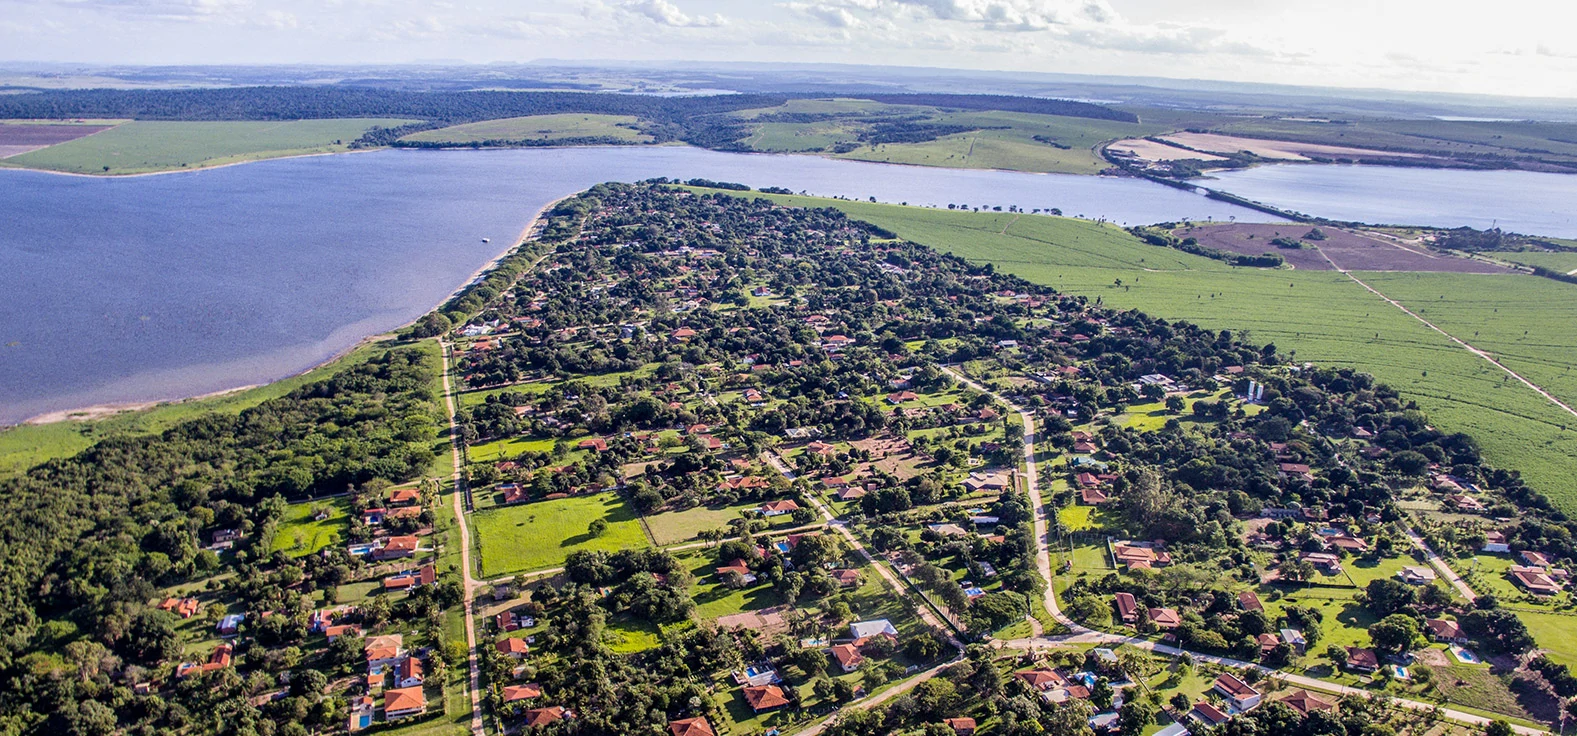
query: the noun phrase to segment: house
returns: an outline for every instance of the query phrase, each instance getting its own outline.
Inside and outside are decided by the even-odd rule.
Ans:
[[[1486,540],[1481,550],[1486,553],[1499,553],[1503,554],[1511,552],[1506,535],[1502,532],[1498,531],[1491,531],[1486,534]]]
[[[226,637],[235,635],[239,632],[239,628],[245,620],[245,614],[231,614],[223,617],[215,627],[220,636]]]
[[[324,633],[328,641],[332,642],[341,636],[360,636],[362,632],[361,628],[356,625],[333,625],[324,628]]]
[[[1081,472],[1076,475],[1076,484],[1083,488],[1091,488],[1098,487],[1100,483],[1098,477],[1091,473],[1087,472]]]
[[[1150,608],[1148,611],[1150,621],[1158,628],[1163,629],[1172,629],[1178,627],[1181,623],[1181,619],[1179,614],[1175,609],[1169,608]]]
[[[973,736],[977,727],[975,719],[964,717],[944,719],[943,724],[952,729],[956,736]]]
[[[348,732],[354,733],[367,728],[371,725],[373,714],[375,710],[375,701],[371,696],[363,695],[349,699],[350,714],[347,725]]]
[[[1264,608],[1256,593],[1250,591],[1246,591],[1238,594],[1238,601],[1239,605],[1245,612],[1254,611],[1263,612]]]
[[[527,710],[524,714],[524,725],[534,728],[545,726],[573,716],[572,712],[561,706],[551,706],[553,707],[540,708]]]
[[[864,663],[865,659],[857,647],[851,644],[840,644],[830,648],[830,653],[845,673],[854,672]]]
[[[1131,593],[1123,592],[1119,592],[1114,594],[1116,608],[1121,621],[1126,624],[1134,624],[1137,622],[1138,610],[1136,599]]]
[[[906,390],[887,395],[886,400],[890,403],[896,405],[911,401],[919,400],[919,396],[915,392]]]
[[[597,452],[605,452],[608,447],[606,440],[599,437],[592,437],[581,440],[577,445],[577,449],[590,450]]]
[[[404,688],[418,686],[424,683],[424,670],[422,662],[418,657],[408,656],[397,664],[395,668],[394,676],[397,687]]]
[[[1011,487],[1012,481],[1008,474],[1004,472],[975,472],[970,474],[963,484],[969,492],[993,491],[1001,491]]]
[[[1179,722],[1174,722],[1156,732],[1151,736],[1189,736],[1190,734],[1186,726]]]
[[[836,496],[841,501],[849,501],[861,498],[867,494],[866,490],[856,487],[846,486],[838,490]]]
[[[687,327],[682,327],[673,331],[670,335],[671,340],[678,342],[685,342],[693,338],[697,335],[696,331]]]
[[[372,637],[363,645],[369,673],[381,672],[384,668],[394,665],[407,655],[403,647],[403,636],[398,634]]]
[[[853,344],[856,340],[840,334],[835,335],[827,336],[822,339],[822,346],[824,350],[831,351],[840,350]]]
[[[1172,558],[1158,543],[1146,542],[1126,542],[1117,542],[1112,545],[1112,552],[1115,562],[1130,569],[1148,569],[1152,567],[1163,567],[1170,564]]]
[[[1413,585],[1426,585],[1434,581],[1437,577],[1435,571],[1429,567],[1415,566],[1404,566],[1397,574],[1398,579],[1405,583]]]
[[[1083,487],[1080,492],[1081,500],[1085,505],[1092,506],[1097,506],[1105,503],[1110,500],[1108,494],[1096,487]]]
[[[850,623],[850,635],[856,646],[862,646],[869,640],[877,636],[882,636],[896,642],[898,633],[895,627],[886,619],[878,619],[869,621]]]
[[[1307,641],[1301,631],[1295,629],[1285,628],[1279,631],[1281,640],[1291,645],[1295,652],[1300,655],[1306,654],[1307,648]]]
[[[1336,535],[1325,539],[1326,544],[1337,549],[1353,554],[1360,554],[1368,551],[1368,546],[1365,540],[1348,535]]]
[[[522,638],[516,638],[512,637],[498,640],[495,646],[498,651],[505,656],[514,659],[523,659],[529,652],[529,644]]]
[[[834,454],[836,449],[834,445],[818,441],[812,441],[806,445],[806,451],[823,456],[830,456]]]
[[[1061,675],[1053,670],[1042,668],[1015,672],[1014,677],[1026,683],[1035,690],[1043,692],[1055,688],[1062,687],[1068,684],[1066,679]]]
[[[241,538],[241,532],[237,529],[231,528],[229,529],[222,529],[214,531],[211,538],[213,544],[233,543]]]
[[[1346,647],[1347,657],[1345,666],[1352,671],[1364,673],[1371,673],[1377,671],[1380,664],[1377,654],[1371,649],[1356,647]]]
[[[1455,620],[1433,619],[1427,619],[1426,628],[1432,640],[1450,643],[1458,643],[1464,639],[1460,625]]]
[[[1484,504],[1476,498],[1463,494],[1455,494],[1446,497],[1445,502],[1450,505],[1454,505],[1458,509],[1463,511],[1478,512],[1482,512],[1486,508]]]
[[[386,538],[383,543],[372,551],[372,557],[376,560],[385,560],[402,558],[414,555],[418,547],[418,538],[413,535],[403,535]]]
[[[1340,558],[1331,553],[1319,552],[1303,552],[1300,558],[1310,563],[1322,573],[1329,576],[1341,574],[1342,570]]]
[[[801,507],[793,500],[779,500],[765,503],[760,506],[758,510],[762,515],[770,517],[780,516],[786,514],[796,511]]]
[[[743,559],[737,559],[724,566],[716,568],[715,571],[719,578],[727,580],[731,573],[739,575],[741,583],[746,585],[754,583],[757,579]]]
[[[520,503],[529,500],[528,492],[519,484],[511,483],[499,486],[499,490],[503,492],[503,502],[506,504]]]
[[[767,685],[763,686],[751,686],[743,688],[743,694],[753,711],[758,713],[787,705],[789,701],[780,687],[775,685]]]
[[[417,503],[419,499],[419,491],[415,488],[403,488],[391,491],[389,496],[388,503],[393,506],[404,506]]]
[[[820,478],[820,481],[823,485],[829,488],[840,488],[847,487],[850,483],[842,477],[832,476]]]
[[[1280,463],[1278,467],[1278,477],[1285,479],[1293,479],[1312,480],[1312,476],[1311,467],[1305,464],[1295,463]]]
[[[384,701],[385,719],[390,720],[396,720],[425,713],[427,704],[423,688],[418,686],[408,688],[392,689],[384,692]]]
[[[1298,689],[1280,701],[1301,715],[1306,717],[1315,712],[1326,712],[1336,709],[1336,703],[1318,697],[1306,690]]]
[[[197,613],[200,607],[199,601],[194,598],[165,598],[157,607],[162,610],[177,614],[184,619],[190,618]]]
[[[1195,704],[1193,708],[1188,714],[1188,718],[1199,723],[1208,728],[1214,728],[1227,722],[1231,718],[1209,702],[1200,702]]]
[[[1260,634],[1256,638],[1260,652],[1260,658],[1268,657],[1281,643],[1281,639],[1275,634],[1269,632]]]
[[[672,736],[715,736],[715,732],[709,722],[703,717],[690,718],[671,721],[669,727]]]
[[[862,581],[859,571],[851,569],[836,569],[829,573],[830,577],[841,587],[851,587],[860,585]]]
[[[542,689],[538,684],[506,685],[503,690],[503,702],[508,703],[519,702],[537,698],[542,696]]]
[[[1520,553],[1519,557],[1527,566],[1539,568],[1545,568],[1550,566],[1551,564],[1547,557],[1541,553],[1530,550],[1526,550]]]
[[[1558,594],[1561,588],[1549,575],[1535,568],[1526,568],[1514,567],[1510,572],[1511,580],[1531,593],[1541,596],[1550,596]]]

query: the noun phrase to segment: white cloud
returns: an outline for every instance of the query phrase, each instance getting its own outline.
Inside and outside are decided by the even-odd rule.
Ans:
[[[79,8],[107,12],[118,15],[159,19],[186,20],[221,16],[250,8],[251,0],[65,0],[58,5],[70,8]]]
[[[669,0],[628,0],[623,7],[628,10],[645,17],[661,25],[676,27],[713,27],[725,25],[727,21],[722,15],[702,16],[689,16]]]
[[[783,6],[820,21],[825,24],[834,28],[851,28],[861,26],[862,22],[846,8],[829,3],[799,3],[787,3]]]

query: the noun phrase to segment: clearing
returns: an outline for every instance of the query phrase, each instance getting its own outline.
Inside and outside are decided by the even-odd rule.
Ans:
[[[483,579],[559,566],[570,553],[583,549],[611,551],[649,546],[649,542],[633,510],[614,492],[600,493],[500,507],[477,512],[471,516],[476,539],[479,575]],[[600,518],[609,524],[601,536],[593,537],[588,530],[590,523]]]
[[[17,121],[0,124],[0,159],[8,158],[97,133],[115,127],[111,125],[94,125],[53,121]]]
[[[1217,153],[1229,154],[1247,152],[1261,158],[1290,161],[1308,161],[1316,158],[1363,157],[1420,158],[1419,154],[1403,153],[1301,142],[1268,140],[1207,133],[1182,132],[1163,136],[1162,139],[1189,148]]]
[[[1296,270],[1333,270],[1338,267],[1346,270],[1499,274],[1509,273],[1508,269],[1486,262],[1430,252],[1427,248],[1392,243],[1377,237],[1328,226],[1317,228],[1302,224],[1261,224],[1236,223],[1220,225],[1193,225],[1175,230],[1174,235],[1184,238],[1194,237],[1201,245],[1244,255],[1277,254]],[[1324,236],[1323,241],[1308,237],[1315,229]]]

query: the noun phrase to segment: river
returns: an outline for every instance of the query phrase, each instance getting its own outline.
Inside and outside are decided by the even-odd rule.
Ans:
[[[551,201],[604,181],[630,181],[661,176],[735,181],[822,195],[939,206],[951,203],[1048,209],[1126,224],[1204,218],[1262,221],[1268,216],[1141,180],[896,166],[800,156],[729,154],[684,147],[464,151],[391,151],[275,160],[194,172],[119,178],[79,177],[0,168],[0,424],[16,423],[34,415],[88,406],[174,399],[271,381],[311,367],[367,337],[407,323],[426,312],[512,243],[536,211]]]

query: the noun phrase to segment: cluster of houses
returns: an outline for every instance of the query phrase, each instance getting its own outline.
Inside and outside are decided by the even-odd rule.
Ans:
[[[1530,594],[1542,597],[1554,596],[1562,591],[1570,578],[1569,571],[1555,567],[1547,557],[1541,553],[1529,550],[1525,550],[1518,555],[1519,564],[1511,566],[1507,571],[1507,575],[1513,583]]]
[[[369,637],[364,643],[364,654],[367,668],[366,683],[368,695],[359,708],[352,706],[352,731],[363,729],[370,720],[363,717],[368,713],[372,698],[382,693],[384,720],[394,721],[426,714],[428,704],[424,689],[426,679],[424,660],[415,653],[407,650],[401,633]]]

